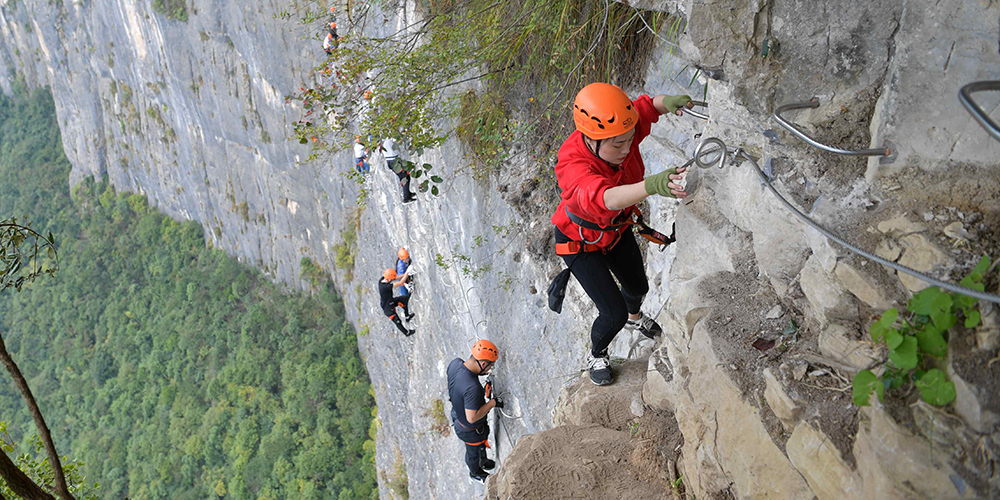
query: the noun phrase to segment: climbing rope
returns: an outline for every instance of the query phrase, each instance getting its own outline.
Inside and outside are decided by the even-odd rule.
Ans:
[[[886,158],[888,163],[895,159],[893,152],[887,143],[884,143],[882,148],[870,149],[848,150],[833,147],[819,142],[806,134],[795,125],[789,122],[781,116],[783,112],[796,109],[815,108],[819,107],[819,103],[818,98],[814,97],[808,102],[793,103],[784,105],[777,108],[773,115],[774,119],[784,128],[807,143],[819,149],[833,153],[842,155],[855,156],[881,156]]]
[[[957,293],[998,304],[1000,304],[1000,296],[960,286],[937,279],[910,268],[885,259],[855,246],[825,228],[800,211],[778,192],[753,158],[741,148],[732,149],[732,154],[721,139],[715,138],[707,138],[699,145],[695,153],[695,157],[686,164],[696,163],[704,169],[716,162],[721,168],[730,153],[733,158],[732,162],[736,164],[748,161],[753,167],[761,181],[782,204],[803,221],[826,237],[834,241],[852,252],[865,258],[904,273],[911,275],[935,286]],[[715,162],[703,162],[702,157],[717,153],[720,147],[723,152]],[[710,145],[715,145],[716,149],[704,149]]]
[[[960,89],[958,97],[960,102],[979,124],[996,140],[1000,140],[1000,126],[989,117],[986,111],[973,100],[971,94],[983,91],[1000,91],[1000,81],[982,81],[970,83],[964,86]]]

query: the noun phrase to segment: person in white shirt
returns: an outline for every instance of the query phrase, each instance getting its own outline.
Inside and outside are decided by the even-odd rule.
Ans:
[[[370,168],[367,161],[369,149],[361,142],[360,136],[355,136],[354,154],[356,162],[356,169],[358,173],[365,174],[369,174]]]

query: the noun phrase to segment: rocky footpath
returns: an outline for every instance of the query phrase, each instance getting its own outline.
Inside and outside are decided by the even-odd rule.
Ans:
[[[294,287],[306,287],[298,262],[307,256],[333,274],[355,325],[379,406],[378,465],[382,498],[431,498],[475,498],[485,491],[466,480],[461,444],[441,426],[445,366],[479,337],[489,337],[503,350],[497,376],[512,405],[494,442],[504,466],[488,490],[496,498],[553,498],[552,488],[584,483],[580,498],[611,491],[660,491],[706,498],[987,498],[1000,494],[997,475],[997,319],[986,304],[982,326],[951,337],[948,371],[959,397],[944,409],[927,406],[911,393],[860,410],[851,403],[850,378],[885,359],[884,349],[868,341],[867,325],[887,307],[903,304],[922,283],[852,255],[800,223],[764,189],[749,165],[698,170],[697,190],[686,201],[650,200],[651,225],[665,229],[676,219],[678,242],[666,251],[646,253],[651,290],[644,307],[664,324],[665,336],[654,344],[623,333],[612,348],[614,356],[644,358],[622,365],[619,384],[598,390],[578,381],[595,310],[573,281],[561,316],[547,310],[543,291],[560,265],[548,252],[551,185],[539,181],[525,158],[516,159],[499,179],[478,180],[468,175],[462,146],[454,140],[418,159],[442,166],[448,184],[442,195],[401,206],[394,177],[376,156],[366,183],[367,204],[358,210],[359,185],[343,175],[353,164],[347,151],[321,162],[302,163],[307,150],[287,139],[301,110],[283,98],[313,78],[311,68],[321,60],[315,27],[294,22],[303,7],[282,2],[229,3],[194,0],[185,23],[165,19],[144,2],[0,1],[0,88],[9,91],[15,78],[52,87],[74,180],[105,173],[118,188],[145,192],[154,205],[175,217],[199,220],[209,241]],[[684,35],[658,45],[641,91],[699,95],[707,82],[710,121],[665,116],[642,146],[648,168],[655,173],[689,159],[700,138],[717,137],[757,158],[782,193],[824,225],[891,260],[957,282],[979,257],[999,247],[1000,147],[965,113],[955,97],[961,84],[998,77],[997,24],[1000,8],[987,1],[740,1],[733,2],[647,1],[640,6],[676,13],[688,22]],[[417,266],[415,337],[402,338],[378,310],[376,280],[400,246],[408,246]],[[892,145],[895,161],[838,157],[817,151],[783,130],[769,116],[776,106],[819,97],[817,109],[789,112],[787,117],[818,138],[842,149]],[[580,457],[555,474],[530,475],[542,456]],[[383,24],[357,28],[377,33],[403,26],[407,20],[388,11]],[[978,93],[991,110],[997,98]],[[670,487],[674,467],[683,485]]]

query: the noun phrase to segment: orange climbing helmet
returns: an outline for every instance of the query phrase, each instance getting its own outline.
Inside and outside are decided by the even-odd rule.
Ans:
[[[400,260],[405,260],[409,258],[409,253],[406,248],[402,247],[398,250],[397,255]]]
[[[484,361],[495,362],[498,358],[499,353],[497,347],[491,342],[487,340],[479,340],[472,346],[471,353],[473,358],[480,361]]]
[[[391,281],[396,279],[397,278],[397,274],[396,270],[391,268],[388,268],[384,271],[383,276],[386,281]]]
[[[573,115],[576,129],[591,139],[599,140],[618,136],[625,133],[634,128],[638,121],[638,113],[629,97],[617,86],[601,82],[595,82],[586,86],[578,92],[573,105]]]

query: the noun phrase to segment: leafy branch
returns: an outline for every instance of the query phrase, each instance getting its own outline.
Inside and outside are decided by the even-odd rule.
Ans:
[[[50,232],[47,237],[30,228],[31,222],[23,224],[19,223],[17,217],[6,220],[0,221],[0,291],[13,287],[19,292],[25,283],[30,283],[43,274],[53,275],[58,269],[58,263],[54,245],[55,241],[53,236]],[[38,263],[43,250],[49,259],[56,263],[51,266],[44,266]]]
[[[853,379],[853,400],[857,406],[867,406],[873,391],[880,401],[884,401],[884,391],[902,387],[911,382],[915,385],[924,401],[937,406],[945,406],[957,397],[954,383],[949,381],[941,366],[947,353],[950,330],[964,317],[964,328],[974,328],[980,324],[981,315],[977,308],[978,300],[972,297],[944,291],[937,287],[931,287],[915,294],[907,303],[905,315],[901,315],[896,308],[887,309],[871,326],[869,331],[873,341],[884,343],[889,349],[887,367],[880,378],[871,370],[861,370]],[[976,266],[961,282],[962,286],[980,291],[985,289],[984,281],[990,266],[990,258],[984,255]]]

